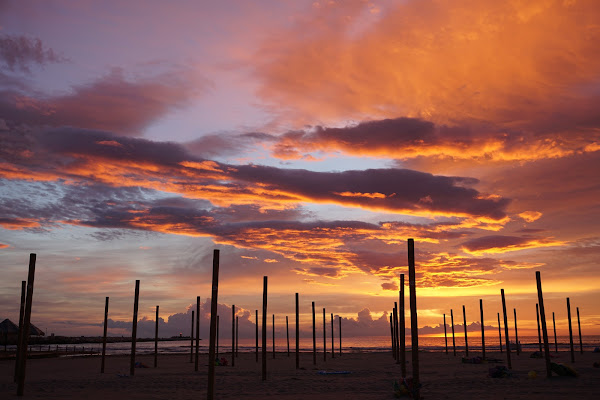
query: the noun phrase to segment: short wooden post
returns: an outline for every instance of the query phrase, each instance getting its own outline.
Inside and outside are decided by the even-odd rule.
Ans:
[[[553,324],[554,338],[555,348],[555,352],[558,352],[557,341],[556,329],[555,318],[555,314],[554,312],[552,313],[553,319]]]
[[[405,314],[405,275],[400,273],[399,307],[399,338],[400,354],[401,374],[402,378],[406,378],[406,337]]]
[[[569,334],[570,346],[571,362],[573,363],[575,362],[574,351],[574,347],[572,329],[571,315],[570,306],[570,300],[567,296],[567,304],[568,318]]]
[[[448,346],[447,333],[446,320],[446,316],[444,312],[443,317],[444,332],[445,344],[445,351],[447,355],[448,353]]]
[[[286,330],[287,348],[287,356],[290,357],[290,353],[289,336],[289,322],[287,314],[286,317]]]
[[[299,356],[299,294],[295,292],[295,301],[296,323],[296,327],[295,325],[296,333],[295,337],[296,343],[295,349],[296,361],[296,369],[300,369]]]
[[[541,315],[543,335],[544,341],[545,359],[546,363],[547,377],[550,378],[551,376],[551,367],[549,347],[544,306],[540,271],[536,271],[536,281],[537,285],[538,297],[539,310]]]
[[[272,346],[273,352],[272,356],[274,360],[275,358],[275,316],[273,313],[272,318]]]
[[[480,306],[480,311],[481,327],[482,347],[482,358],[484,361],[486,357],[485,352],[485,342],[484,323],[484,317],[482,299],[479,300]]]
[[[328,360],[327,359],[326,340],[326,310],[327,309],[323,308],[323,335],[324,349],[323,354],[324,352],[324,361]]]
[[[197,296],[196,311],[196,324],[195,347],[195,371],[199,371],[199,349],[200,329],[200,319],[201,315],[200,310],[200,296]]]
[[[395,301],[394,304],[393,314],[394,328],[394,337],[396,344],[396,352],[395,357],[397,365],[398,364],[400,364],[399,334],[399,314],[398,305]]]
[[[417,301],[416,294],[415,258],[414,253],[414,239],[408,239],[408,253],[409,275],[409,290],[411,317],[411,333],[413,380],[413,398],[419,400],[420,398],[419,354],[418,335]]]
[[[259,323],[258,314],[258,310],[255,310],[255,319],[256,323],[255,330],[255,355],[256,361],[258,364],[259,358],[259,331],[258,327]]]
[[[451,323],[452,337],[453,351],[453,355],[456,356],[456,351],[455,334],[455,330],[453,318],[453,311],[451,308]]]
[[[239,352],[239,316],[236,316],[236,323],[235,330],[236,334],[235,335],[235,357],[237,358],[239,355],[238,350]]]
[[[104,373],[105,365],[106,341],[107,343],[107,321],[108,311],[109,301],[109,297],[105,297],[105,306],[103,336],[103,343],[101,361],[101,373]]]
[[[214,248],[213,255],[212,288],[211,291],[211,307],[209,339],[208,373],[207,400],[213,400],[214,396],[215,376],[215,356],[216,350],[218,318],[217,314],[218,304],[218,293],[219,271],[220,251]]]
[[[262,339],[262,346],[261,350],[262,360],[262,380],[267,380],[267,353],[266,355],[267,347],[267,285],[268,283],[267,276],[263,276],[263,296],[262,319],[262,333],[261,331]]]
[[[159,307],[157,304],[156,308],[156,312],[155,331],[155,340],[154,359],[154,368],[157,368],[157,364],[158,344],[158,338],[159,318]]]
[[[21,349],[19,352],[20,360],[17,361],[18,368],[17,391],[17,396],[23,396],[26,371],[26,364],[28,348],[28,343],[30,328],[30,320],[31,316],[34,281],[35,272],[36,254],[32,253],[31,252],[29,261],[27,285],[27,289],[23,319],[21,327],[22,332],[21,339],[19,346]]]
[[[501,328],[500,315],[499,313],[497,314],[498,318],[498,324],[499,338],[499,342],[500,352],[503,353],[502,339]]]
[[[235,309],[235,305],[232,305],[232,314],[231,343],[231,347],[232,351],[231,354],[232,363],[232,367],[235,366],[235,335],[236,331],[235,326],[235,316],[236,312]]]
[[[333,313],[331,313],[331,342],[332,354],[332,358],[335,358],[334,337],[334,320]]]
[[[133,313],[132,340],[131,354],[130,363],[130,375],[133,376],[135,372],[135,355],[136,351],[137,329],[138,310],[139,302],[139,291],[140,281],[136,280],[135,288],[134,307]]]
[[[539,309],[539,305],[540,304],[536,303],[536,313],[537,321],[538,339],[539,351],[541,354],[542,350],[542,346],[541,331],[540,318]]]
[[[514,313],[514,317],[515,331],[515,336],[516,354],[519,355],[520,355],[520,346],[518,336],[517,317],[516,308],[513,309]]]
[[[313,348],[313,364],[316,365],[316,321],[315,308],[315,304],[316,303],[312,302],[312,318]]]
[[[463,312],[463,324],[465,339],[465,349],[466,357],[468,357],[468,344],[467,327],[466,316],[465,307],[464,305],[462,306]]]
[[[22,281],[21,289],[20,308],[19,322],[18,327],[19,327],[17,343],[17,347],[15,364],[14,377],[14,382],[17,383],[18,379],[19,367],[19,363],[21,359],[20,355],[23,331],[23,325],[25,307],[27,286],[27,281]]]
[[[190,361],[188,362],[192,363],[193,362],[194,344],[194,316],[195,318],[194,312],[195,314],[194,310],[192,310],[191,319],[191,324],[190,343]]]
[[[583,354],[582,336],[581,332],[580,317],[579,311],[579,307],[576,308],[577,312],[577,318],[579,335],[580,349],[580,354]]]
[[[391,345],[392,353],[394,360],[396,357],[396,347],[394,331],[393,322],[393,312],[391,312],[389,316],[390,328],[390,333]]]
[[[339,354],[341,357],[342,353],[342,320],[341,316],[338,316],[339,328]]]
[[[509,332],[507,316],[505,298],[504,289],[501,289],[502,304],[503,310],[504,321],[505,333],[505,341],[507,360],[508,369],[512,369],[510,353],[509,336]]]

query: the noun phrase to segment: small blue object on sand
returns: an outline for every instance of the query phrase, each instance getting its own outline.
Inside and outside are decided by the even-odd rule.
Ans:
[[[318,374],[323,375],[338,375],[347,374],[351,374],[351,371],[327,371],[321,370],[323,371],[318,371]]]

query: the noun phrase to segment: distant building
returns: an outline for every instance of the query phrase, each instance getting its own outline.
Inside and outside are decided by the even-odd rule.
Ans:
[[[13,344],[17,342],[19,329],[18,325],[14,324],[11,320],[6,319],[0,323],[0,340],[3,344],[8,343]],[[45,335],[43,331],[32,324],[30,324],[29,336],[43,336]]]

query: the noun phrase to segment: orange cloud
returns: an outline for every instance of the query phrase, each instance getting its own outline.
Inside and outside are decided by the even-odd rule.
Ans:
[[[5,249],[10,247],[10,245],[2,243],[0,243],[0,249]]]
[[[556,240],[552,238],[546,238],[526,236],[519,237],[515,236],[495,235],[491,236],[486,236],[470,240],[462,244],[461,249],[465,252],[472,255],[495,254],[503,253],[520,250],[548,247],[553,247],[566,246],[568,242]]]
[[[35,220],[31,219],[27,219],[15,218],[14,219],[8,218],[0,218],[0,226],[5,229],[10,230],[21,230],[29,228],[38,228],[41,226],[39,222]]]
[[[527,222],[533,222],[537,220],[542,217],[543,213],[536,211],[527,211],[520,213],[517,215]]]

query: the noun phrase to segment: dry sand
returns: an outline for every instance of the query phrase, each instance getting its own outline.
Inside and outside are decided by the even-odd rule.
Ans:
[[[261,363],[256,363],[254,353],[241,353],[234,367],[217,367],[215,399],[280,399],[284,400],[307,399],[394,399],[393,382],[400,377],[400,365],[395,363],[390,353],[346,353],[324,363],[322,353],[318,355],[316,367],[312,362],[312,353],[300,354],[301,370],[295,370],[295,355],[277,354],[275,361],[268,352],[268,381],[261,381]],[[62,399],[193,399],[206,398],[207,378],[207,355],[200,355],[200,369],[196,373],[188,355],[159,355],[158,368],[141,368],[135,370],[135,376],[119,376],[129,374],[129,356],[107,356],[105,374],[100,374],[100,357],[94,356],[28,360],[25,398]],[[600,362],[600,353],[576,354],[575,367],[580,374],[578,378],[562,377],[545,378],[545,363],[543,359],[531,359],[530,353],[512,354],[513,376],[508,378],[489,378],[488,369],[498,364],[462,364],[460,355],[456,357],[443,353],[420,353],[422,391],[421,395],[426,399],[600,399],[600,368],[593,368],[593,362]],[[13,382],[14,360],[0,360],[0,399],[16,399],[16,386]],[[570,357],[568,352],[563,352],[553,361],[569,363]],[[138,356],[137,361],[153,366],[153,356]],[[350,371],[350,374],[319,375],[323,371]],[[505,359],[505,354],[488,353],[488,357]],[[528,371],[537,370],[538,378],[528,379]],[[410,361],[406,369],[411,374]],[[412,359],[409,352],[406,359]]]

